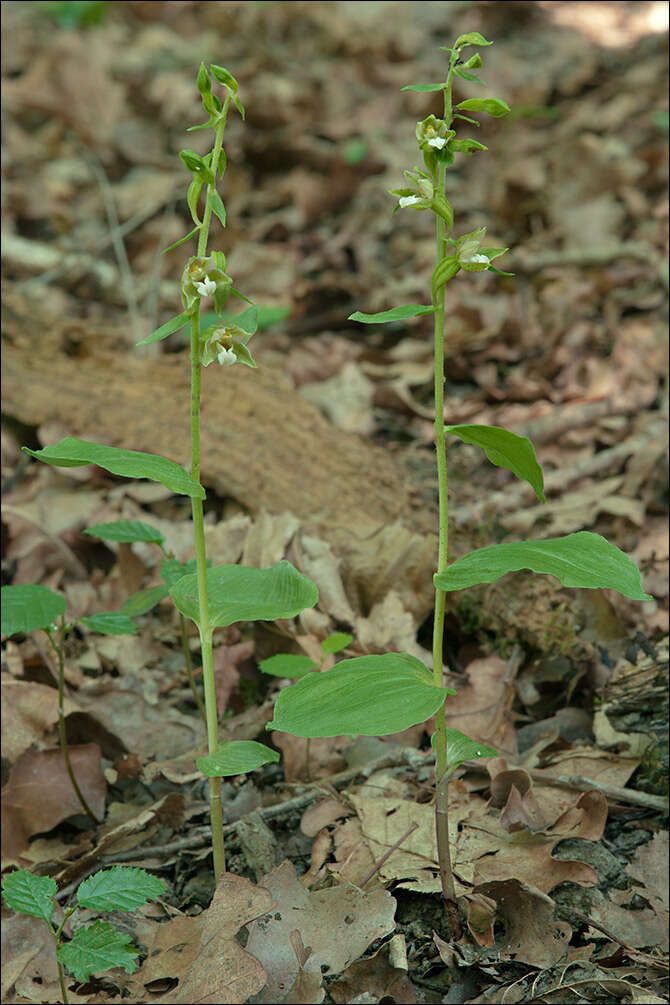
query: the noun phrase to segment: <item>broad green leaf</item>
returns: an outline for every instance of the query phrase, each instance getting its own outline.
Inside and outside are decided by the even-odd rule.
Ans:
[[[214,755],[196,758],[196,765],[201,772],[208,777],[223,777],[247,773],[257,769],[266,763],[277,762],[281,759],[279,753],[265,745],[254,741],[230,741],[222,743]]]
[[[310,674],[281,692],[276,703],[273,721],[265,728],[279,730],[301,737],[328,737],[344,734],[359,735],[383,735],[398,732],[429,719],[442,705],[447,695],[455,692],[435,687],[432,674],[419,660],[409,654],[392,653],[381,655],[371,655],[342,661],[328,672]]]
[[[447,83],[443,81],[442,83],[413,85],[408,85],[401,88],[402,91],[411,91],[425,93],[436,92],[445,89]]]
[[[147,613],[155,607],[164,597],[168,595],[168,590],[167,586],[157,585],[159,586],[150,587],[136,592],[127,598],[121,606],[121,613],[131,618],[139,617]]]
[[[121,543],[132,543],[139,542],[163,544],[165,540],[163,533],[159,530],[139,520],[121,520],[112,522],[96,524],[84,530],[83,533],[103,540],[109,540]]]
[[[123,967],[126,973],[133,973],[137,968],[136,959],[140,955],[128,936],[118,931],[108,923],[99,921],[78,930],[72,940],[59,948],[57,952],[58,961],[79,981],[86,982],[92,974],[100,973],[118,967]]]
[[[181,466],[170,460],[157,455],[107,446],[69,437],[59,442],[36,451],[23,446],[24,451],[38,460],[54,466],[73,467],[94,464],[115,475],[130,478],[146,478],[163,484],[174,493],[204,499],[206,491]]]
[[[222,198],[216,190],[210,189],[208,193],[207,200],[209,206],[219,220],[222,226],[226,227],[226,210]]]
[[[105,612],[77,619],[90,630],[100,634],[109,635],[127,635],[136,634],[139,628],[125,613]]]
[[[12,635],[18,632],[26,633],[39,628],[45,629],[51,626],[56,619],[66,612],[66,601],[64,597],[55,593],[44,585],[27,585],[5,586],[1,589],[2,635]]]
[[[455,561],[444,572],[434,575],[435,587],[444,591],[461,590],[477,584],[492,582],[509,572],[527,569],[540,573],[556,576],[565,586],[591,589],[602,588],[612,589],[632,599],[641,601],[654,599],[643,591],[639,571],[629,557],[601,536],[590,532],[581,531],[559,538],[537,541],[493,545],[472,552]]]
[[[410,304],[394,308],[381,312],[373,314],[366,314],[358,311],[349,316],[347,320],[352,320],[367,324],[376,324],[408,319],[433,313],[434,309],[433,305],[420,305]]]
[[[278,654],[259,662],[259,669],[263,672],[277,677],[298,679],[316,670],[316,665],[309,657],[299,654]]]
[[[264,570],[237,565],[225,565],[209,569],[207,577],[210,627],[224,627],[239,621],[270,620],[293,617],[306,608],[312,607],[318,602],[318,590],[310,580],[295,569],[288,561],[283,560],[272,567]],[[181,613],[199,623],[199,607],[196,574],[182,577],[169,591]]]
[[[140,868],[123,866],[117,866],[112,868],[100,870],[82,882],[78,889],[77,898],[79,906],[95,910],[106,911],[116,910],[133,911],[150,901],[156,899],[165,892],[165,884],[157,877]]]
[[[175,585],[183,576],[195,574],[197,570],[197,563],[195,559],[190,559],[185,563],[181,563],[175,559],[167,559],[160,567],[161,576],[169,588]],[[211,561],[208,560],[207,565],[211,568]]]
[[[169,246],[162,250],[161,254],[166,254],[170,251],[173,250],[189,241],[200,230],[200,226],[195,226],[192,231]],[[194,128],[206,128],[209,123],[199,127],[191,127]]]
[[[455,729],[446,728],[447,744],[447,765],[446,772],[450,775],[462,762],[480,758],[497,756],[498,751],[474,740]],[[431,739],[432,746],[435,747],[435,733]]]
[[[474,45],[491,46],[493,43],[485,39],[483,35],[476,31],[472,32],[466,33],[458,37],[452,49],[458,50],[467,46]]]
[[[487,113],[493,117],[501,117],[507,115],[511,110],[509,106],[503,101],[499,99],[490,98],[486,99],[467,99],[459,103],[455,109],[461,110],[478,112],[482,111]]]
[[[55,906],[53,899],[57,891],[57,884],[52,878],[44,876],[37,876],[26,870],[18,869],[5,876],[2,885],[2,892],[6,905],[12,910],[50,922]]]
[[[190,315],[188,311],[185,311],[180,314],[172,318],[157,329],[144,339],[136,343],[137,346],[148,344],[163,340],[172,334],[182,329],[190,321]],[[182,240],[187,240],[196,231],[194,231]],[[176,245],[171,246],[176,248]]]
[[[537,461],[533,445],[527,437],[518,435],[500,427],[472,424],[474,425],[455,425],[445,427],[445,432],[458,437],[462,441],[482,448],[488,458],[493,464],[510,470],[519,478],[528,482],[541,502],[545,502],[542,470]]]
[[[353,641],[353,636],[348,633],[333,633],[323,640],[320,645],[323,653],[327,655],[336,653],[345,648]]]

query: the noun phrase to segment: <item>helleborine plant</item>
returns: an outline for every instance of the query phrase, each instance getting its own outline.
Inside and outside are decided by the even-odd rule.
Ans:
[[[79,928],[68,942],[63,940],[63,932],[66,924],[79,908],[105,912],[118,910],[133,911],[164,894],[165,886],[161,880],[139,868],[119,866],[99,871],[82,882],[77,890],[77,903],[65,911],[59,925],[53,922],[57,885],[55,880],[46,876],[38,876],[24,869],[15,870],[4,878],[2,888],[3,899],[11,910],[44,920],[55,942],[57,966],[62,999],[65,1005],[69,1003],[64,974],[65,968],[80,982],[86,983],[92,975],[121,966],[129,974],[136,970],[139,953],[128,936],[102,920]]]
[[[266,570],[230,565],[208,567],[205,545],[203,503],[206,493],[200,482],[200,411],[202,367],[216,363],[225,368],[239,362],[253,369],[257,366],[247,346],[258,327],[258,307],[236,288],[226,272],[226,257],[221,251],[208,251],[209,232],[213,214],[224,227],[227,213],[215,185],[227,166],[222,141],[231,104],[245,117],[235,78],[222,66],[201,64],[196,81],[208,121],[191,130],[213,129],[213,148],[205,157],[189,149],[181,151],[181,160],[192,177],[187,193],[187,202],[195,227],[166,251],[196,238],[196,254],[187,261],[180,284],[183,311],[159,327],[137,345],[155,343],[188,326],[190,330],[191,379],[190,383],[191,473],[173,461],[157,455],[102,445],[70,437],[37,451],[23,449],[32,456],[48,464],[67,467],[94,464],[117,476],[154,480],[191,499],[194,534],[195,571],[188,571],[177,563],[161,570],[167,590],[181,615],[195,622],[200,636],[208,755],[197,759],[197,766],[208,779],[215,875],[225,871],[221,790],[221,777],[245,772],[279,759],[278,753],[265,745],[251,741],[220,742],[213,663],[213,632],[236,622],[292,618],[318,601],[317,587],[285,560]],[[119,541],[157,540],[136,527],[120,529],[93,527],[96,536]],[[165,595],[161,586],[150,596],[135,596],[128,601],[136,614],[145,612]],[[203,329],[201,323],[201,304],[211,299],[217,320]],[[231,294],[248,304],[243,311],[232,315],[224,310]],[[222,86],[223,101],[213,92],[213,81]]]
[[[394,210],[430,211],[436,219],[436,264],[433,272],[430,305],[404,305],[375,314],[354,313],[349,318],[369,325],[432,314],[434,318],[434,374],[435,430],[439,501],[439,532],[435,595],[432,671],[413,655],[394,653],[342,660],[327,673],[310,673],[280,693],[269,727],[306,738],[344,734],[391,734],[435,716],[435,732],[432,739],[436,758],[436,835],[442,890],[452,934],[457,937],[461,930],[450,857],[448,829],[448,780],[463,761],[495,755],[496,751],[448,727],[442,709],[448,695],[454,693],[443,686],[443,642],[446,593],[495,580],[509,572],[524,569],[555,576],[567,587],[611,588],[634,600],[652,600],[642,589],[638,570],[628,557],[598,534],[581,532],[550,540],[499,544],[479,549],[448,564],[448,503],[445,434],[482,448],[492,463],[508,469],[530,484],[538,498],[544,503],[543,476],[530,440],[504,429],[485,425],[446,425],[443,419],[445,284],[461,272],[489,272],[504,276],[492,263],[509,249],[486,245],[484,227],[458,237],[453,236],[454,212],[445,194],[446,171],[458,153],[471,154],[487,147],[471,138],[456,139],[455,120],[480,125],[468,113],[484,112],[496,118],[507,114],[509,107],[499,99],[468,99],[452,105],[453,77],[483,83],[471,70],[483,65],[479,52],[464,60],[462,53],[467,47],[492,45],[477,31],[460,36],[450,49],[446,79],[441,83],[412,85],[403,90],[443,93],[444,111],[441,120],[432,115],[417,124],[416,135],[424,166],[405,173],[407,185],[390,193],[398,200]]]

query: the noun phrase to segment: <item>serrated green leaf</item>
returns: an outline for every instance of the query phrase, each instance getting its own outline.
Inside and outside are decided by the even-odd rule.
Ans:
[[[23,447],[23,451],[40,461],[54,466],[73,467],[94,464],[117,476],[132,478],[143,478],[162,483],[174,493],[196,498],[205,499],[205,490],[181,466],[170,460],[158,455],[117,448],[78,439],[71,437],[67,437],[59,442],[36,451]]]
[[[527,437],[520,436],[500,427],[472,424],[474,425],[455,425],[445,427],[445,432],[455,436],[464,442],[482,448],[488,458],[493,464],[510,470],[519,478],[528,482],[541,502],[545,502],[543,475],[541,467],[537,461],[533,445]]]
[[[276,703],[273,721],[265,728],[279,730],[301,737],[326,737],[344,734],[359,735],[384,735],[401,731],[430,718],[442,705],[449,691],[435,687],[432,674],[419,660],[409,654],[391,653],[382,655],[371,655],[342,661],[326,673],[311,673],[281,692]]]
[[[209,206],[219,220],[222,226],[226,227],[226,210],[222,198],[216,190],[210,189],[208,193],[207,200]]]
[[[283,560],[270,568],[263,570],[236,565],[217,566],[207,572],[210,627],[224,627],[239,621],[271,620],[294,617],[303,610],[314,606],[318,600],[318,590],[310,580],[295,569],[288,561]],[[198,623],[199,611],[197,575],[190,575],[182,578],[170,589],[170,593],[180,613]]]
[[[654,599],[643,591],[639,571],[629,557],[601,536],[590,532],[581,531],[562,537],[540,541],[499,544],[476,550],[455,561],[444,572],[434,575],[435,587],[444,591],[461,590],[480,583],[492,582],[509,572],[528,569],[538,573],[556,576],[565,586],[591,589],[602,588],[612,589],[632,599],[641,601]]]
[[[394,308],[381,312],[373,314],[367,314],[357,311],[350,315],[347,319],[366,324],[376,324],[409,319],[434,313],[434,305],[422,305],[410,304]]]
[[[169,246],[162,251],[161,254],[166,254],[170,251],[173,250],[189,241],[200,230],[200,226],[196,226],[192,231]],[[195,128],[205,128],[204,126],[202,127],[192,127]],[[142,342],[137,344],[143,344]]]
[[[2,635],[12,635],[18,632],[26,633],[38,629],[48,629],[57,618],[66,612],[66,599],[43,585],[25,585],[5,586],[1,589]]]
[[[139,346],[154,343],[162,340],[166,338],[170,335],[182,329],[190,320],[190,314],[187,310],[174,317],[162,325],[148,336],[135,344]]]
[[[322,650],[325,655],[334,654],[349,646],[353,640],[353,636],[348,633],[333,633],[323,640],[320,645]]]
[[[108,540],[123,543],[134,543],[138,542],[163,544],[165,540],[163,533],[159,530],[139,520],[121,520],[97,524],[85,529],[83,533],[102,540]]]
[[[279,753],[263,744],[253,741],[229,741],[222,744],[214,755],[196,758],[196,765],[201,772],[208,777],[226,777],[250,772],[267,763],[277,763],[280,759]]]
[[[44,876],[37,876],[26,870],[18,869],[5,876],[2,883],[2,895],[8,908],[23,914],[39,918],[49,923],[53,914],[55,905],[53,899],[57,891],[57,884],[52,878]]]
[[[109,923],[97,921],[93,924],[78,930],[72,940],[58,949],[57,954],[58,961],[72,973],[76,980],[86,983],[92,974],[100,973],[118,967],[123,967],[126,973],[133,973],[137,968],[136,960],[139,954],[128,936],[118,931]]]
[[[78,621],[90,630],[100,634],[109,635],[131,635],[137,633],[138,627],[126,614],[113,612],[105,612],[90,616],[79,618]]]
[[[150,587],[136,592],[126,599],[121,607],[121,613],[131,618],[141,617],[157,606],[164,597],[168,595],[168,590],[167,586],[157,585],[159,586]]]
[[[412,91],[422,93],[428,93],[440,91],[446,88],[446,82],[440,82],[442,83],[413,85],[408,85],[401,88],[402,91]]]
[[[140,868],[124,866],[117,866],[112,868],[100,870],[82,882],[78,889],[77,899],[80,906],[94,910],[107,911],[118,910],[133,911],[150,901],[159,898],[165,891],[166,887],[162,880]]]
[[[278,677],[296,679],[301,678],[307,674],[316,670],[316,664],[306,655],[281,653],[259,662],[259,669],[263,672]]]
[[[499,99],[489,98],[487,99],[467,99],[459,103],[456,107],[457,110],[474,111],[481,111],[485,112],[493,117],[502,117],[508,114],[511,110],[509,106],[503,101]]]

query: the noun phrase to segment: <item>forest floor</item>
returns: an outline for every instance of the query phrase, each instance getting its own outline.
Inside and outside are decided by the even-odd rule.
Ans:
[[[183,333],[138,351],[135,343],[179,310],[178,283],[189,247],[159,254],[190,229],[181,147],[206,152],[207,134],[185,130],[203,119],[195,79],[201,60],[227,66],[239,80],[247,120],[233,116],[225,133],[227,229],[212,232],[237,288],[262,306],[256,370],[211,367],[204,373],[202,442],[208,554],[214,561],[266,566],[286,557],[319,585],[320,603],[291,622],[232,626],[214,637],[217,696],[225,738],[264,739],[282,752],[281,762],[224,783],[228,866],[233,875],[214,903],[206,787],[194,764],[206,735],[186,678],[177,615],[168,599],[140,618],[134,636],[106,636],[79,628],[68,637],[66,724],[81,786],[104,821],[96,828],[80,813],[57,750],[57,665],[44,632],[2,640],[3,870],[20,866],[57,879],[61,909],[80,880],[108,864],[135,864],[157,873],[168,886],[161,903],[118,919],[141,949],[141,967],[69,985],[70,1002],[667,1002],[668,901],[667,78],[667,4],[644,2],[141,2],[3,4],[3,273],[2,584],[40,583],[65,595],[72,619],[120,608],[129,595],[159,583],[160,553],[154,545],[101,543],[82,531],[97,522],[140,519],[158,528],[180,562],[193,555],[189,509],[163,485],[114,478],[98,468],[48,468],[20,452],[72,436],[162,454],[189,467],[188,354]],[[448,599],[445,657],[456,694],[447,704],[448,724],[499,750],[499,757],[462,766],[450,790],[454,869],[468,924],[462,940],[451,941],[442,909],[433,830],[432,761],[428,725],[390,737],[311,740],[265,731],[281,682],[258,671],[259,661],[281,651],[318,658],[320,639],[337,630],[354,636],[344,655],[405,650],[429,662],[437,514],[432,415],[433,368],[431,318],[364,328],[347,317],[428,299],[435,243],[425,213],[396,213],[388,193],[416,163],[415,122],[440,111],[438,95],[401,91],[403,85],[444,79],[445,45],[467,30],[493,39],[480,74],[513,113],[485,121],[477,135],[490,151],[457,161],[447,177],[458,234],[486,225],[488,244],[511,248],[500,267],[515,275],[463,274],[447,287],[445,416],[448,422],[497,424],[532,438],[546,476],[547,504],[460,441],[450,445],[450,558],[495,541],[597,531],[632,556],[655,603],[638,603],[608,591],[565,590],[557,580],[519,573]],[[60,1002],[55,956],[45,926],[4,910],[2,1002]],[[462,83],[462,97],[481,96],[476,84]],[[197,635],[188,636],[197,667]]]

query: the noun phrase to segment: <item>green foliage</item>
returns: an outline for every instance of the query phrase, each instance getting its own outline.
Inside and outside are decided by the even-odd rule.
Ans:
[[[434,313],[434,308],[432,305],[405,305],[374,314],[367,314],[357,311],[350,315],[347,320],[351,320],[366,324],[377,324],[395,321],[405,320]]]
[[[288,561],[283,560],[269,569],[264,570],[234,565],[217,566],[207,571],[207,582],[209,621],[211,627],[224,627],[240,621],[269,620],[294,617],[304,609],[315,605],[318,600],[318,589],[309,579],[297,571]],[[179,611],[198,624],[199,620],[198,581],[197,574],[183,577],[171,587],[170,593]]]
[[[24,914],[39,918],[49,923],[53,914],[54,906],[53,898],[57,891],[57,884],[52,878],[44,876],[37,876],[26,870],[20,869],[10,873],[4,877],[2,884],[2,894],[6,904],[10,909]]]
[[[1,587],[2,634],[11,635],[21,632],[26,633],[38,629],[48,629],[56,619],[64,614],[66,609],[66,599],[43,585],[11,585]]]
[[[481,447],[492,464],[511,470],[518,478],[528,482],[541,502],[545,502],[543,476],[542,470],[537,461],[534,448],[530,440],[499,427],[480,425],[456,425],[445,427],[445,432],[458,437],[463,442]]]
[[[445,591],[461,590],[480,583],[490,583],[510,572],[526,569],[557,577],[565,586],[590,589],[609,588],[637,601],[653,600],[642,589],[639,570],[628,556],[601,536],[590,532],[581,531],[562,537],[548,540],[498,544],[476,550],[451,563],[446,570],[434,577],[435,587]]]
[[[280,653],[259,662],[259,669],[264,673],[281,678],[298,679],[316,670],[317,666],[309,657],[299,654]]]
[[[191,316],[189,311],[183,311],[182,313],[172,318],[156,329],[148,336],[137,343],[138,346],[144,345],[160,341],[166,338],[170,335],[179,331],[187,325]],[[165,250],[167,251],[171,250],[190,238],[195,232],[195,230],[188,235]]]
[[[265,764],[278,762],[280,758],[279,753],[263,744],[252,741],[227,741],[219,746],[214,754],[196,759],[196,764],[198,768],[205,776],[213,778],[231,776],[249,772],[255,770]]]
[[[71,28],[90,27],[102,24],[106,18],[109,9],[111,5],[109,0],[38,0],[33,4],[39,13],[53,20],[62,28]]]
[[[77,893],[78,904],[83,907],[103,911],[121,910],[133,911],[150,901],[159,898],[165,891],[165,884],[159,879],[140,868],[118,866],[108,869],[99,871],[82,882]]]
[[[129,635],[136,634],[138,627],[125,613],[105,612],[86,617],[83,617],[78,620],[90,630],[105,635]]]
[[[122,605],[121,612],[130,618],[139,617],[147,613],[158,605],[163,598],[168,595],[168,587],[159,585],[138,591],[127,598]]]
[[[161,531],[139,520],[121,520],[113,522],[97,524],[85,529],[82,533],[104,540],[108,540],[123,543],[130,543],[143,542],[163,545],[165,540],[164,536]]]
[[[454,692],[435,686],[432,675],[422,662],[409,654],[390,653],[381,655],[370,655],[342,661],[326,673],[311,673],[281,692],[276,702],[273,721],[266,727],[305,737],[325,737],[343,734],[377,736],[398,732],[422,722],[434,715],[443,704],[447,694]]]
[[[22,449],[36,459],[53,466],[72,467],[94,464],[115,475],[131,478],[146,478],[163,484],[174,493],[201,499],[205,497],[204,489],[184,469],[174,462],[158,455],[111,447],[74,438],[69,436],[58,443],[39,450]]]
[[[334,654],[345,648],[353,642],[353,636],[348,633],[333,633],[322,641],[320,645],[324,655]]]
[[[100,973],[121,966],[129,975],[137,969],[136,960],[140,953],[133,946],[129,936],[120,932],[107,922],[98,921],[77,931],[71,941],[57,948],[57,959],[78,981],[85,982],[94,974]]]

